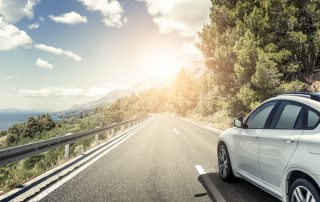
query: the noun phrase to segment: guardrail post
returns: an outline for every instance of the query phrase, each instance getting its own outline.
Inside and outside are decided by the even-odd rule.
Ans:
[[[95,144],[98,145],[99,143],[99,136],[98,132],[95,136]]]
[[[64,157],[66,161],[69,160],[70,156],[70,144],[66,144],[68,145],[65,145],[65,153]]]

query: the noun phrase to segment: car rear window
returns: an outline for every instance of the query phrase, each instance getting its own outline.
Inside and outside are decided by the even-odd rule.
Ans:
[[[314,128],[319,122],[320,118],[318,114],[312,110],[308,110],[307,113],[307,128],[310,129]]]
[[[286,103],[277,122],[275,126],[276,129],[294,129],[295,125],[301,110],[302,110],[302,106],[291,104]]]

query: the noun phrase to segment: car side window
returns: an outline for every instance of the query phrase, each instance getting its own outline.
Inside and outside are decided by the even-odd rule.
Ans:
[[[277,103],[278,102],[268,102],[261,106],[251,113],[249,117],[248,116],[248,120],[246,123],[248,129],[263,129],[272,110]]]
[[[306,120],[307,124],[307,129],[313,129],[319,122],[320,118],[318,114],[319,113],[317,113],[314,111],[310,109],[308,109],[306,115],[307,113],[307,122]]]
[[[302,119],[299,119],[303,106],[298,104],[293,103],[283,102],[279,107],[273,120],[272,119],[271,128],[280,129],[292,129],[297,128],[297,124],[298,125],[299,125],[299,121],[297,121]],[[298,127],[298,128],[302,128],[300,127]]]

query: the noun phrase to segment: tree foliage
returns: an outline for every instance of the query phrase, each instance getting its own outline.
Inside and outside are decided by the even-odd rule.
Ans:
[[[22,139],[31,139],[39,135],[44,132],[49,131],[55,128],[56,124],[52,119],[50,115],[48,114],[42,114],[37,117],[29,117],[26,122],[20,124],[16,124],[10,127],[7,131],[8,137],[7,135],[6,141],[7,139],[7,144],[10,145],[14,144],[18,142]]]
[[[306,77],[320,67],[320,2],[309,0],[294,0],[290,1],[284,0],[239,1],[229,0],[212,0],[212,5],[210,15],[210,23],[206,25],[200,33],[200,41],[199,46],[206,60],[206,67],[212,71],[214,76],[213,81],[217,87],[215,95],[229,98],[229,108],[232,109],[236,106],[242,106],[241,109],[245,112],[251,109],[263,100],[275,94],[286,91],[297,91],[307,89]]]

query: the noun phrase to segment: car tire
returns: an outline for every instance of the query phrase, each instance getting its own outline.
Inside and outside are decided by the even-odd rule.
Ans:
[[[218,157],[218,166],[219,174],[222,180],[226,182],[234,182],[238,180],[239,179],[234,176],[233,172],[229,155],[228,150],[225,144],[224,143],[220,143],[218,147],[218,153],[217,151]]]
[[[319,190],[315,185],[306,179],[304,178],[297,178],[293,183],[290,188],[289,195],[289,201],[291,202],[304,201],[316,201],[316,202],[320,201],[320,197]],[[307,200],[306,200],[309,194],[309,197],[313,197],[314,200],[311,200],[310,198]]]

